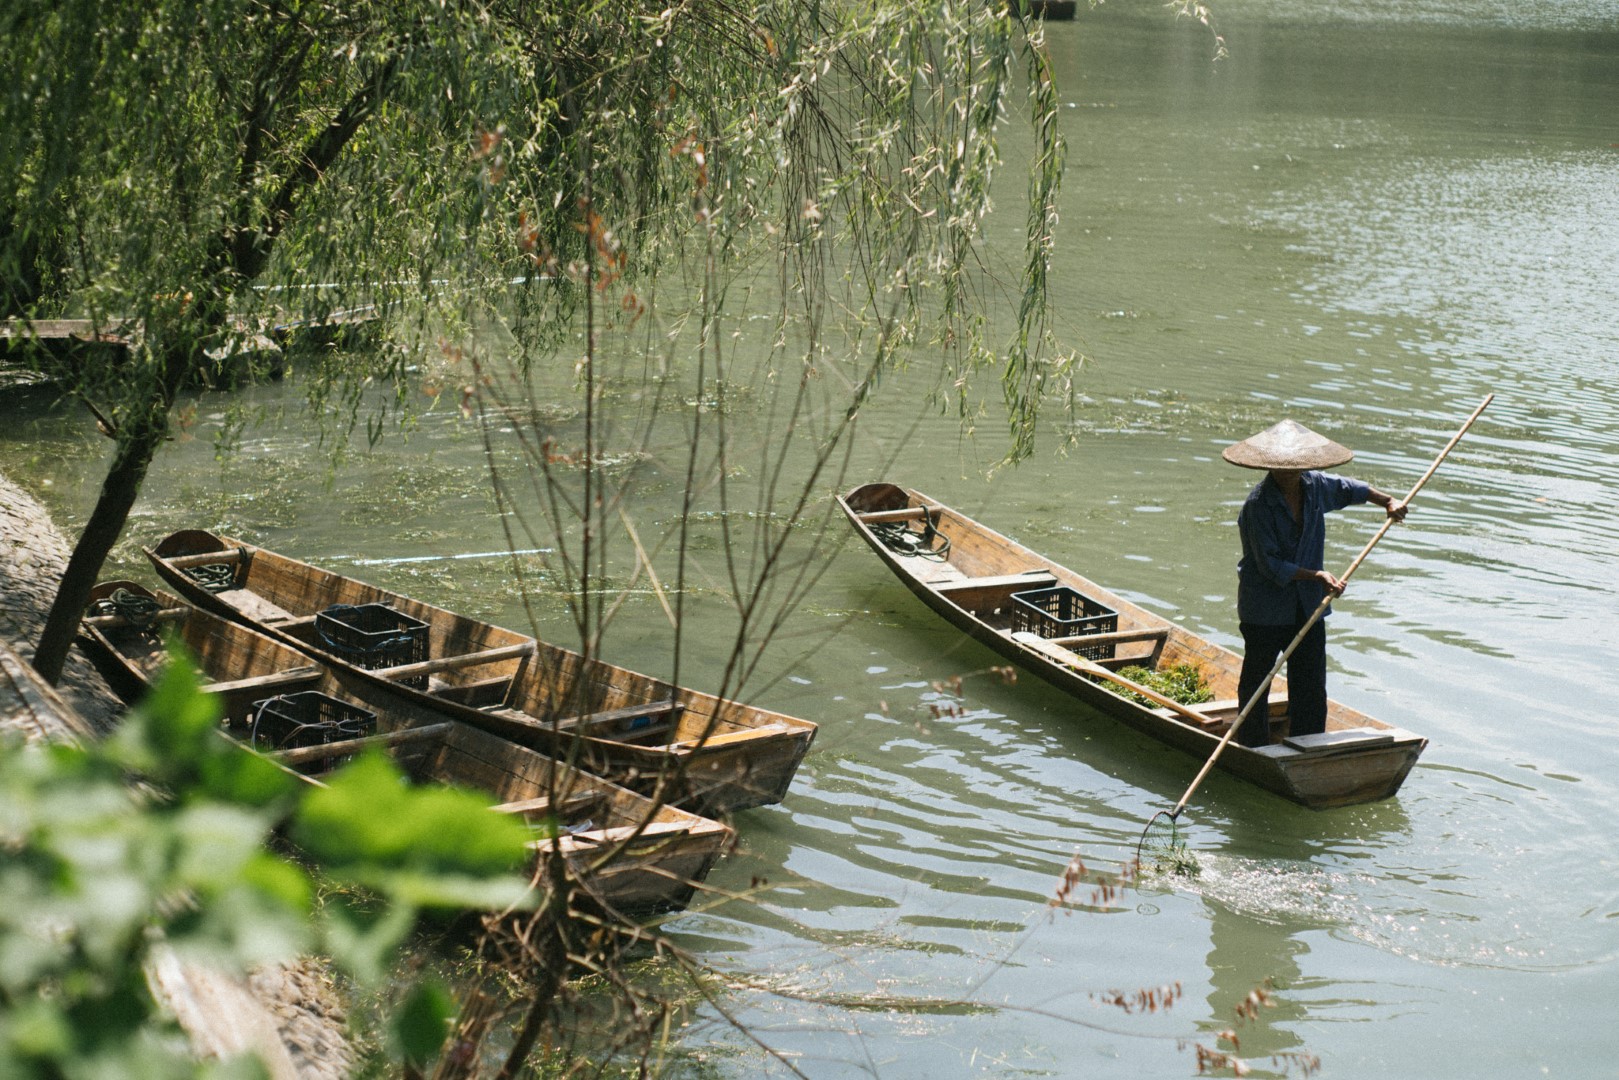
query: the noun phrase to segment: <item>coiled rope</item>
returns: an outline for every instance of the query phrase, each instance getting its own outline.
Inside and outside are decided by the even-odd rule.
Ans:
[[[210,592],[217,593],[233,588],[235,584],[236,572],[236,565],[229,563],[212,563],[198,566],[184,568],[184,573],[204,589]]]
[[[107,597],[94,601],[92,605],[93,614],[100,616],[112,615],[121,616],[134,626],[144,627],[150,624],[155,616],[161,609],[161,605],[155,598],[138,594],[123,588],[118,588]]]
[[[930,522],[923,532],[912,531],[902,522],[878,522],[869,526],[871,532],[890,550],[902,556],[912,556],[940,562],[947,560],[951,545],[949,539],[933,529]]]

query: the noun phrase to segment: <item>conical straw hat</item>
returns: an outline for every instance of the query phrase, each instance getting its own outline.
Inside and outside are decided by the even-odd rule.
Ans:
[[[1292,420],[1284,420],[1265,430],[1228,447],[1223,452],[1223,457],[1229,462],[1246,468],[1296,470],[1323,469],[1347,463],[1354,457],[1351,451]]]

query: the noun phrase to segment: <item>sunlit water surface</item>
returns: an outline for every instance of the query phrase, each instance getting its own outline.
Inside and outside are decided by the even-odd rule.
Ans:
[[[1619,414],[1613,284],[1619,241],[1619,33],[1610,5],[1416,2],[1273,5],[1242,1],[1219,8],[1231,57],[1211,66],[1207,33],[1151,4],[1111,4],[1048,30],[1071,148],[1055,277],[1061,336],[1088,356],[1071,455],[1047,437],[1032,462],[985,480],[999,444],[961,440],[953,420],[917,414],[918,387],[893,379],[864,417],[850,484],[883,476],[921,489],[1205,634],[1234,645],[1235,511],[1253,477],[1221,463],[1220,447],[1291,414],[1357,450],[1353,473],[1403,492],[1486,392],[1497,402],[1362,571],[1332,619],[1333,694],[1433,742],[1396,800],[1313,814],[1216,774],[1187,813],[1198,878],[1150,876],[1108,898],[1081,884],[1072,911],[1049,908],[1070,857],[1115,874],[1152,813],[1174,803],[1198,764],[1091,713],[1027,676],[1011,686],[985,671],[994,659],[931,616],[863,549],[842,549],[775,645],[758,686],[761,702],[817,720],[822,732],[785,804],[740,815],[741,847],[713,877],[730,890],[768,883],[756,900],[718,903],[669,924],[679,941],[736,980],[727,1008],[808,1076],[1174,1076],[1194,1071],[1186,1037],[1211,1045],[1249,991],[1268,983],[1275,1004],[1236,1029],[1261,1073],[1277,1051],[1319,1055],[1325,1076],[1619,1076],[1619,845],[1615,839],[1619,641],[1614,566]],[[427,599],[521,626],[476,439],[452,407],[431,412],[413,435],[351,458],[331,476],[298,421],[253,428],[235,457],[213,461],[206,399],[198,441],[175,446],[157,466],[119,563],[140,572],[135,545],[182,526],[207,523]],[[44,397],[2,397],[5,465],[71,522],[93,498],[101,449],[76,413],[40,414]],[[723,1076],[785,1073],[707,1007],[695,1008],[684,1044]],[[663,673],[668,623],[643,584],[610,639],[613,660]],[[728,637],[734,616],[717,591],[693,581],[682,680],[701,687],[722,662],[700,643]],[[1377,524],[1365,510],[1332,521],[1328,564],[1345,565]],[[1107,996],[1178,983],[1184,995],[1167,1012],[1126,1013]],[[670,484],[648,486],[638,513],[667,523],[679,510]],[[541,629],[565,634],[560,606],[540,604]],[[253,392],[295,415],[295,388]]]

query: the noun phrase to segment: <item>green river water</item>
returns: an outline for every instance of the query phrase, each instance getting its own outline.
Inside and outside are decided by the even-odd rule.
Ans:
[[[1199,764],[1072,703],[1034,678],[967,677],[959,699],[937,685],[997,662],[927,611],[861,547],[824,555],[821,579],[766,656],[754,699],[822,725],[787,802],[739,815],[740,846],[712,878],[732,890],[769,880],[756,901],[718,903],[669,924],[682,944],[736,979],[728,1008],[810,1077],[1185,1076],[1196,1068],[1185,1039],[1211,1045],[1248,991],[1270,979],[1275,1004],[1236,1029],[1259,1075],[1280,1050],[1318,1055],[1324,1077],[1619,1077],[1619,725],[1619,617],[1613,503],[1619,487],[1619,14],[1603,0],[1371,0],[1333,5],[1236,0],[1216,7],[1232,55],[1212,66],[1207,33],[1152,3],[1113,3],[1047,29],[1070,147],[1054,280],[1059,337],[1090,357],[1079,379],[1078,445],[1065,457],[1045,435],[1032,461],[985,478],[1001,445],[917,408],[922,376],[891,379],[863,417],[849,471],[819,492],[880,478],[916,487],[1203,634],[1235,646],[1236,508],[1256,476],[1219,461],[1221,447],[1290,415],[1357,450],[1348,472],[1403,493],[1486,392],[1497,401],[1359,573],[1331,620],[1332,695],[1432,742],[1395,800],[1313,813],[1215,774],[1186,814],[1200,877],[1146,881],[1107,902],[1053,915],[1047,904],[1070,857],[1116,871],[1152,813],[1173,804]],[[205,524],[441,604],[519,626],[475,431],[447,406],[339,467],[331,483],[288,384],[248,392],[288,418],[250,429],[237,456],[216,463],[206,432],[222,402],[202,399],[198,440],[174,445],[156,465],[118,565],[144,576],[136,547],[176,528]],[[72,527],[94,496],[104,449],[83,416],[35,394],[0,395],[0,462]],[[717,679],[735,617],[718,590],[692,579],[681,680],[699,688]],[[667,675],[668,623],[643,584],[608,638],[609,660]],[[785,1075],[704,1006],[684,1038],[720,1076]],[[1374,511],[1353,508],[1329,521],[1328,568],[1345,566],[1379,523]],[[1101,997],[1179,982],[1184,996],[1165,1012],[1128,1014]],[[675,487],[649,482],[631,509],[648,522],[678,514]],[[561,607],[540,604],[540,630],[566,633]],[[937,1010],[898,1007],[913,997],[970,1003]],[[716,545],[712,523],[698,527],[697,561]],[[1013,237],[1022,214],[1008,211],[991,234]]]

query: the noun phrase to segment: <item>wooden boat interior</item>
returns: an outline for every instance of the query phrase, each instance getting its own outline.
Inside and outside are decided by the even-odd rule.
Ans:
[[[649,802],[603,779],[565,767],[548,758],[460,722],[444,721],[419,727],[396,728],[373,735],[275,752],[270,757],[311,776],[371,748],[385,749],[412,783],[447,783],[488,793],[498,800],[492,810],[519,815],[539,826],[559,828],[562,838],[595,846],[632,835],[672,836],[707,822],[670,807],[653,808]]]
[[[239,737],[249,737],[256,716],[267,703],[297,703],[304,695],[317,695],[328,712],[344,709],[366,714],[368,735],[275,752],[271,756],[307,775],[317,775],[371,747],[387,750],[412,782],[448,782],[487,791],[503,804],[497,808],[536,819],[559,816],[567,828],[618,829],[635,827],[649,807],[625,790],[617,800],[613,784],[560,766],[544,756],[460,722],[445,720],[403,700],[381,709],[347,694],[342,679],[294,648],[240,625],[195,609],[177,597],[126,580],[99,584],[92,594],[92,610],[102,610],[114,595],[145,600],[145,612],[138,616],[114,613],[86,616],[84,629],[98,633],[135,680],[152,681],[168,661],[167,639],[172,633],[194,657],[203,688],[224,698],[227,729]],[[237,677],[221,680],[210,674],[227,670]]]
[[[223,698],[227,719],[235,726],[244,722],[254,701],[277,695],[316,688],[324,677],[323,669],[304,653],[281,642],[201,613],[177,596],[130,581],[108,581],[92,589],[90,610],[107,614],[88,614],[82,621],[82,632],[100,637],[103,649],[118,663],[99,665],[124,700],[136,701],[169,661],[168,642],[171,635],[193,656],[203,688]],[[140,614],[118,613],[114,598],[139,605]],[[221,681],[209,674],[221,670],[243,670],[251,673]]]
[[[172,569],[187,575],[234,613],[314,649],[338,655],[379,675],[475,708],[502,704],[514,680],[521,677],[536,648],[530,637],[410,599],[345,576],[321,570],[262,549],[232,544],[210,531],[185,530],[166,537],[153,552]],[[383,607],[398,621],[391,627],[363,627],[352,631],[358,638],[340,639],[335,632],[346,628],[335,612],[360,611],[376,616]]]
[[[530,726],[541,736],[572,735],[678,755],[753,738],[804,737],[815,729],[809,722],[681,688],[576,653],[257,548],[233,544],[211,532],[189,529],[164,538],[154,552],[172,568],[191,576],[217,597],[219,603],[310,648],[335,654],[323,615],[335,607],[383,606],[424,627],[420,649],[403,663],[362,663],[373,675],[405,684],[451,704],[481,710],[513,725]]]
[[[129,685],[143,692],[168,658],[164,637],[175,633],[198,661],[208,690],[225,696],[228,733],[261,750],[311,783],[357,754],[374,748],[389,753],[411,783],[452,784],[485,793],[494,811],[521,816],[534,829],[533,849],[561,853],[584,890],[599,903],[630,915],[683,908],[732,835],[727,826],[669,804],[659,802],[452,717],[418,697],[339,666],[318,663],[290,645],[221,615],[189,606],[176,597],[122,582],[100,587],[102,595],[131,588],[145,594],[145,610],[135,617],[118,613],[88,616],[82,631],[105,654],[104,667],[122,667]]]
[[[1156,673],[1185,663],[1199,669],[1214,700],[1188,706],[1202,729],[1222,735],[1241,710],[1236,698],[1241,657],[1196,637],[1069,570],[1054,564],[937,504],[913,504],[910,493],[891,485],[871,485],[860,490],[873,509],[855,508],[857,519],[882,541],[896,567],[926,589],[960,608],[990,631],[1020,643],[1053,662],[1083,671],[1087,662],[1116,672],[1134,666]],[[1048,637],[1021,629],[1030,615],[1017,596],[1067,586],[1115,614],[1116,627],[1080,634]],[[1269,697],[1270,723],[1277,737],[1285,733],[1287,725],[1286,679],[1277,678]],[[1176,723],[1192,723],[1187,713],[1162,706],[1153,710]],[[889,489],[872,501],[869,488]]]

